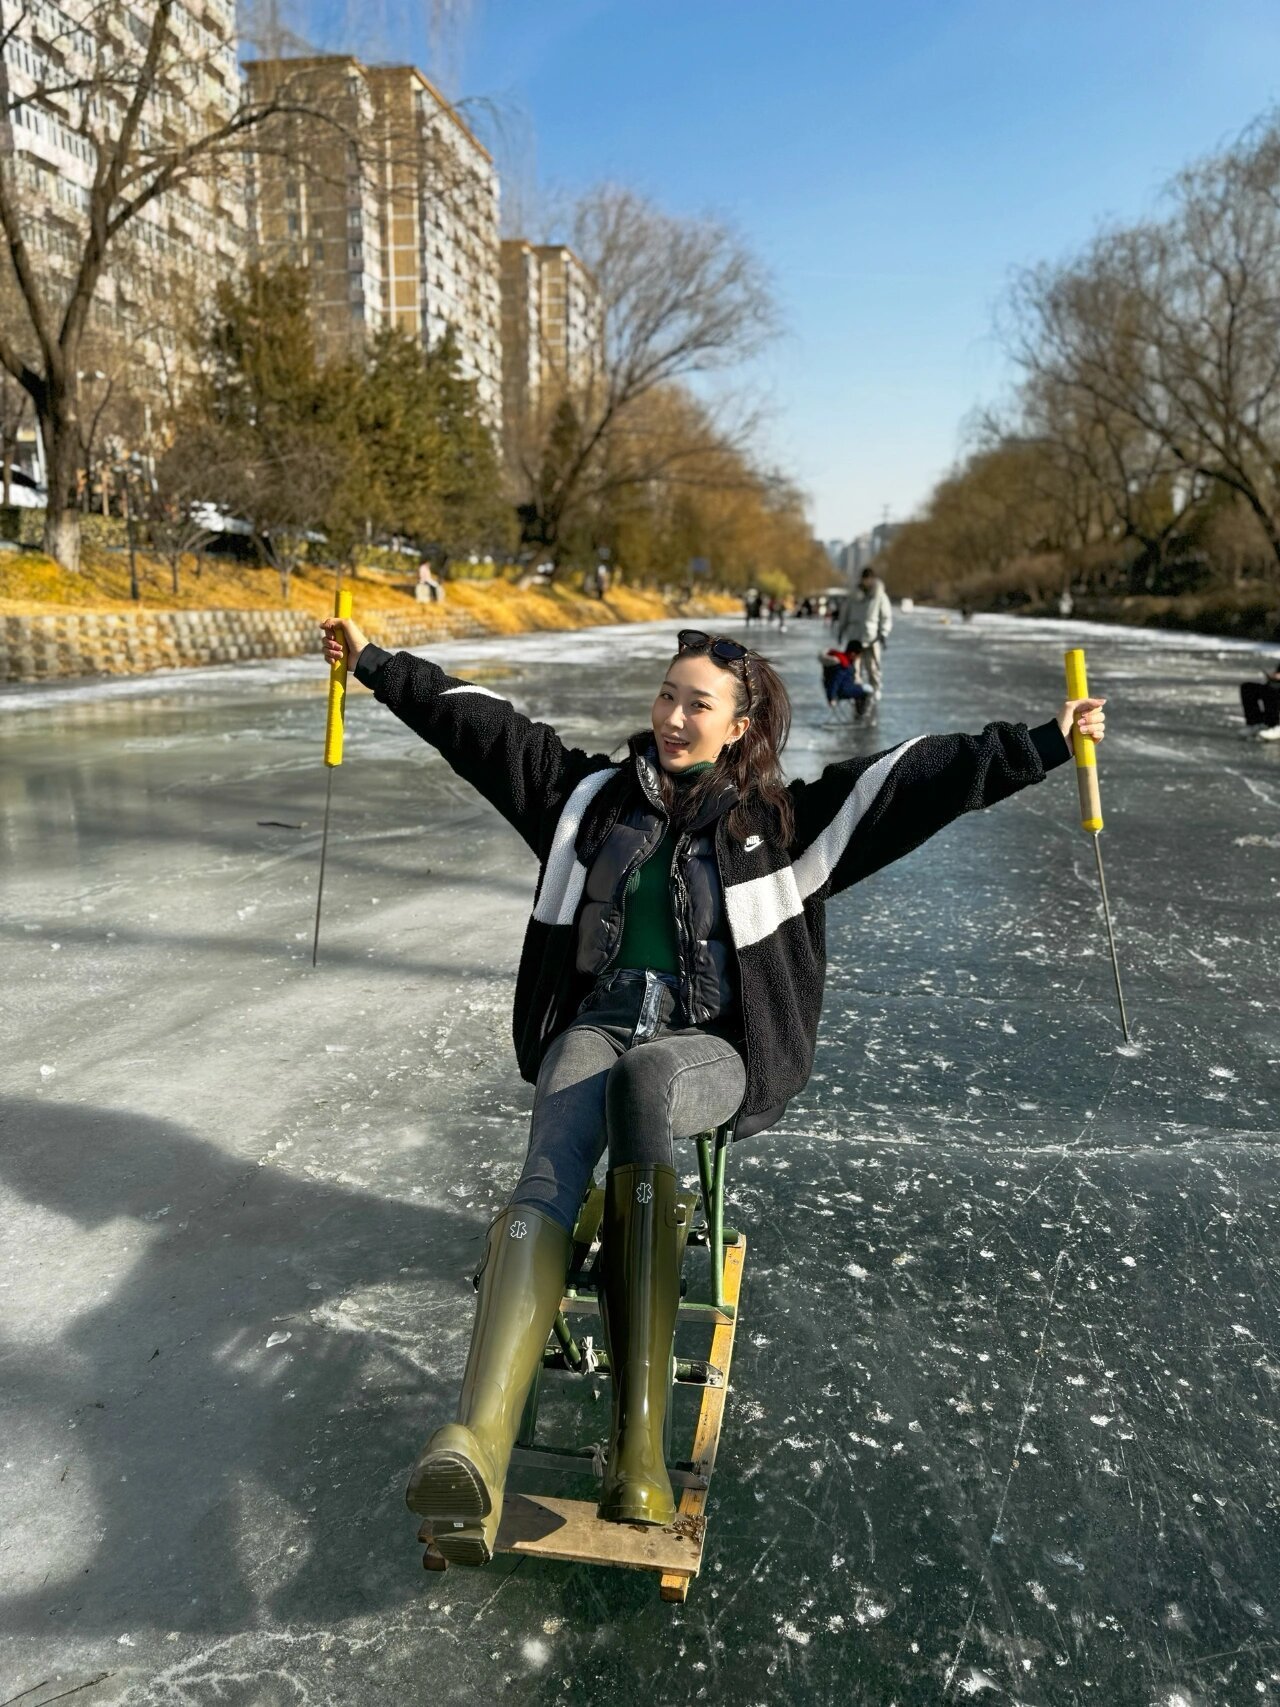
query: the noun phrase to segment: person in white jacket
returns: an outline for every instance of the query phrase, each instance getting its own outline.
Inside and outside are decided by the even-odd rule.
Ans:
[[[868,567],[861,572],[858,596],[851,603],[843,637],[846,648],[858,647],[868,683],[875,701],[879,701],[883,675],[883,651],[892,627],[893,619],[891,603],[882,580]]]

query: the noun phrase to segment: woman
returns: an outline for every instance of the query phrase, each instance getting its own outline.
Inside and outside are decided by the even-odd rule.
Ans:
[[[563,1292],[576,1213],[597,1162],[607,1149],[602,1268],[602,1317],[613,1383],[613,1417],[599,1515],[617,1521],[666,1525],[676,1510],[661,1448],[678,1299],[681,1220],[673,1142],[732,1120],[739,1138],[774,1125],[811,1072],[825,970],[825,900],[901,856],[964,811],[992,805],[1066,761],[1072,722],[1096,741],[1104,735],[1103,700],[1071,701],[1039,728],[993,722],[979,736],[922,736],[877,756],[829,765],[816,781],[784,783],[779,761],[791,720],[787,691],[769,661],[733,640],[685,629],[652,705],[649,729],[631,738],[623,761],[567,748],[549,726],[532,722],[488,690],[447,675],[432,662],[373,646],[352,619],[324,620],[327,659],[346,657],[357,678],[496,806],[528,842],[542,868],[515,986],[514,1038],[521,1073],[537,1085],[527,1159],[511,1200],[489,1229],[457,1419],[432,1435],[411,1473],[408,1505],[431,1521],[437,1547],[451,1562],[485,1564],[493,1554],[505,1478],[523,1407]]]

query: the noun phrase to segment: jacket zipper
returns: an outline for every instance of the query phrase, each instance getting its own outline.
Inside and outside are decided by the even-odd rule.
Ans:
[[[740,958],[727,903],[727,890],[721,853],[721,838],[725,821],[723,815],[717,822],[713,839],[717,870],[721,893],[721,901],[728,938],[732,948],[737,981],[738,998],[742,1015],[742,1039],[746,1084],[749,1090],[751,1083],[751,1065],[746,996]]]
[[[690,839],[687,833],[677,839],[673,855],[672,872],[676,884],[678,903],[676,918],[678,951],[680,959],[682,991],[685,1010],[691,1023],[696,1025],[701,1016],[693,1001],[693,981],[691,973],[689,948],[693,935],[688,890],[681,867],[681,859]]]

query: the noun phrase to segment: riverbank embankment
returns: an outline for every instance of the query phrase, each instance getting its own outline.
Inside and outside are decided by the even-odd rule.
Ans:
[[[1271,645],[1280,643],[1280,590],[1232,591],[1163,596],[1157,595],[1073,596],[1072,615],[1075,619],[1112,625],[1199,634]],[[1012,604],[1006,599],[983,602],[973,607],[994,614],[1043,618],[1060,615],[1057,596],[1028,599],[1024,604]]]
[[[127,564],[97,555],[74,577],[46,558],[26,553],[0,566],[0,682],[36,682],[105,675],[138,675],[165,669],[304,655],[319,650],[318,619],[333,609],[334,572],[304,567],[292,575],[286,606],[273,572],[236,565],[207,565],[179,576],[177,592],[163,584],[153,561],[146,563],[138,600],[130,596]],[[443,603],[419,603],[404,582],[367,569],[345,577],[358,618],[372,639],[394,648],[483,635],[572,630],[685,616],[706,621],[739,608],[736,600],[714,593],[685,601],[671,592],[617,586],[602,600],[565,585],[520,587],[505,579],[451,581]]]

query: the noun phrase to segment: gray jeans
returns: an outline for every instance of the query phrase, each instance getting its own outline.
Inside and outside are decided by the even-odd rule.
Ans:
[[[572,1231],[582,1197],[607,1147],[610,1168],[629,1164],[674,1166],[673,1139],[693,1136],[726,1122],[737,1110],[745,1090],[745,1065],[730,1042],[712,1033],[672,1024],[679,1016],[675,979],[651,972],[623,970],[600,978],[569,1027],[549,1047],[538,1076],[527,1158],[510,1204],[532,1206]]]

